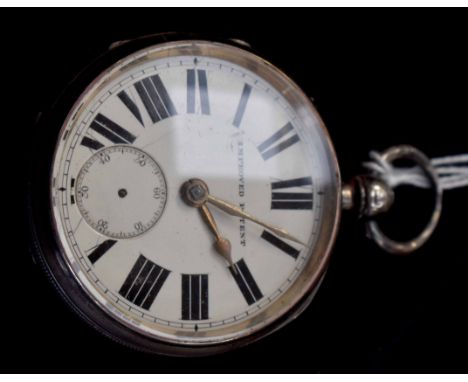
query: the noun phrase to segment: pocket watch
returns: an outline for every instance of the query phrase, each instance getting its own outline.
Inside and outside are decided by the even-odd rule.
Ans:
[[[342,186],[336,155],[325,126],[309,98],[287,75],[238,41],[221,42],[174,35],[159,35],[118,43],[85,70],[75,80],[51,110],[40,117],[29,192],[30,221],[36,259],[69,306],[98,331],[123,344],[143,351],[175,355],[206,355],[225,351],[261,338],[291,321],[309,305],[324,275],[336,235],[342,207],[350,208],[358,192],[365,201],[367,216],[388,207],[392,192],[381,182],[358,177],[355,187]],[[409,149],[402,151],[423,166],[428,164]],[[391,250],[392,246],[373,224],[373,232]],[[389,161],[403,153],[388,152]]]

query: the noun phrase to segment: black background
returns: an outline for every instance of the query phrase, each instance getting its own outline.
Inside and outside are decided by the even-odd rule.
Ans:
[[[3,74],[2,87],[3,187],[7,194],[3,208],[2,299],[1,370],[15,372],[125,372],[468,372],[468,297],[467,188],[446,193],[442,218],[438,229],[425,247],[409,257],[397,257],[386,254],[365,238],[363,225],[345,214],[327,276],[312,305],[296,320],[278,332],[246,348],[210,358],[186,359],[152,356],[131,351],[103,337],[83,323],[62,303],[28,253],[29,236],[23,211],[28,153],[23,142],[30,134],[37,113],[47,108],[77,72],[115,41],[163,31],[196,31],[243,39],[288,74],[312,97],[332,136],[345,180],[356,174],[371,149],[382,150],[394,144],[411,143],[431,157],[468,152],[468,72],[466,18],[434,13],[428,15],[411,11],[404,14],[379,11],[369,15],[359,11],[333,12],[322,10],[278,11],[180,10],[153,10],[141,11],[92,10],[55,12],[48,10],[30,12],[29,19],[22,13],[2,13]],[[419,206],[426,198],[416,191],[400,215],[410,230],[428,205]]]

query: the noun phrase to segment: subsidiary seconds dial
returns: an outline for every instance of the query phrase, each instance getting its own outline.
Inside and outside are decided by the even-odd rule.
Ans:
[[[122,145],[117,145],[102,149],[94,154],[85,162],[78,175],[76,185],[76,202],[82,216],[91,227],[101,234],[118,239],[135,237],[144,233],[153,227],[162,215],[166,201],[166,182],[162,171],[156,162],[145,152],[134,147]]]

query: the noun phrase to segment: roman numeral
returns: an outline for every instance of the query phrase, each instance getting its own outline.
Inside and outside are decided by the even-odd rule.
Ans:
[[[103,147],[104,147],[104,145],[96,140],[93,139],[86,136],[84,136],[81,142],[81,146],[82,145],[89,148],[93,150],[98,150]]]
[[[262,232],[261,238],[265,240],[279,249],[295,259],[297,259],[298,255],[299,255],[300,251],[293,247],[269,232],[265,231]]]
[[[119,294],[134,304],[142,308],[147,310],[150,308],[167,278],[170,272],[147,259],[142,255],[140,255],[119,291]]]
[[[272,191],[272,197],[271,208],[274,209],[303,210],[313,209],[313,192],[280,192]],[[306,186],[312,186],[312,181],[311,177],[302,177],[304,178],[299,178],[282,181],[273,182],[271,185],[272,190]]]
[[[103,115],[99,113],[91,123],[89,128],[93,130],[109,140],[115,144],[131,144],[135,141],[136,137],[128,131],[119,125]],[[80,144],[94,150],[97,150],[105,146],[103,144],[96,140],[85,136]]]
[[[244,260],[242,259],[229,268],[230,271],[245,299],[248,304],[251,305],[262,298],[263,295],[255,281]]]
[[[159,122],[159,121],[177,114],[175,107],[166,89],[159,76],[160,75],[154,75],[137,82],[134,86],[142,101],[144,106],[148,113],[153,123]]]
[[[92,252],[88,255],[88,258],[92,264],[96,263],[104,254],[112,248],[117,241],[115,240],[106,240],[94,248]]]
[[[182,274],[182,320],[201,320],[208,319],[208,275],[206,274],[194,275]]]
[[[281,152],[296,143],[300,141],[299,135],[295,134],[286,139],[279,142],[282,138],[295,129],[291,123],[287,123],[287,124],[271,136],[257,147],[262,156],[264,160],[266,160]]]
[[[122,92],[118,93],[118,97],[127,108],[138,121],[144,128],[144,125],[142,117],[138,107],[136,104],[125,91],[120,91]]]
[[[236,113],[234,118],[233,125],[236,127],[240,127],[241,122],[246,109],[247,103],[249,99],[252,89],[251,85],[245,84],[242,93]]]
[[[210,115],[210,109],[208,93],[207,75],[205,70],[187,69],[187,113],[191,114],[195,113],[196,97],[196,84],[198,81],[198,90],[200,102],[201,109],[201,113],[205,115]]]

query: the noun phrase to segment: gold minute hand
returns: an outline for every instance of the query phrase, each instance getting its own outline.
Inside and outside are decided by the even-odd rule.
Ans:
[[[206,197],[206,202],[210,203],[216,207],[229,214],[235,216],[249,220],[257,224],[266,228],[279,236],[290,240],[300,244],[307,247],[307,245],[300,240],[288,233],[285,229],[274,226],[267,223],[255,217],[248,213],[243,211],[240,207],[221,199],[214,196],[209,193]]]

